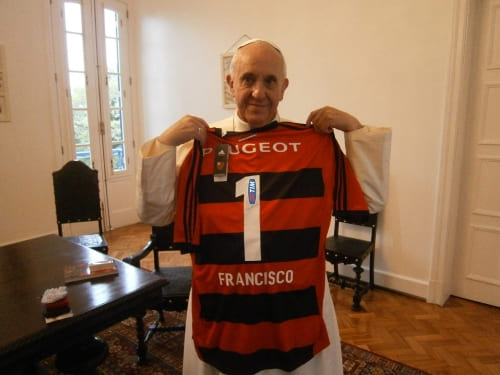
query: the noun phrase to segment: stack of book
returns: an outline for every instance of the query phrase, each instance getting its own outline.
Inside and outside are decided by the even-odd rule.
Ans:
[[[102,261],[99,261],[66,266],[64,270],[64,279],[66,284],[75,282],[88,280],[97,278],[106,277],[118,274],[118,270],[114,261],[115,260],[106,260]]]

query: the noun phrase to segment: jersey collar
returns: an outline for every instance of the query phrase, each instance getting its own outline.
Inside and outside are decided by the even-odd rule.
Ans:
[[[243,120],[238,116],[237,112],[236,111],[233,116],[233,132],[242,132],[249,131],[250,127],[248,123]],[[278,112],[272,122],[280,122],[280,117]]]

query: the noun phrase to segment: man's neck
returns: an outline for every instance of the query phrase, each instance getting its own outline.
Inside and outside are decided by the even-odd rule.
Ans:
[[[247,122],[243,120],[238,116],[237,112],[235,112],[233,116],[233,131],[239,132],[246,131],[251,130],[249,129],[256,128]],[[276,116],[268,123],[275,121],[280,121],[280,117],[278,113],[276,113]],[[263,124],[266,125],[268,124]]]

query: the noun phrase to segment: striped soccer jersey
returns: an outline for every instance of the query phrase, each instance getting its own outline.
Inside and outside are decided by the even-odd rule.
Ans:
[[[292,371],[330,344],[322,316],[322,304],[325,285],[324,244],[333,210],[367,212],[367,206],[360,187],[350,166],[333,135],[318,134],[312,129],[300,124],[275,122],[263,128],[242,133],[229,133],[222,137],[210,128],[203,149],[197,142],[181,167],[178,179],[178,190],[174,240],[179,248],[192,252],[193,266],[192,300],[193,322],[193,338],[197,352],[202,360],[227,374],[252,374],[263,369],[274,368]]]

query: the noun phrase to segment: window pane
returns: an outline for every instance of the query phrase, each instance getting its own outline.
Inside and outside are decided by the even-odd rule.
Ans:
[[[114,144],[112,148],[113,160],[113,170],[116,171],[121,171],[126,169],[125,158],[124,145],[122,144]]]
[[[81,9],[81,5],[77,3],[65,2],[64,5],[64,11],[65,25],[66,31],[80,33],[82,32],[82,22]]]
[[[87,110],[73,110],[73,127],[74,131],[75,143],[77,145],[90,143],[90,139],[88,121]]]
[[[83,42],[82,35],[76,34],[67,33],[66,35],[68,67],[70,71],[84,71],[84,63]]]
[[[110,108],[120,108],[122,103],[121,102],[121,92],[120,77],[116,75],[108,75],[109,104]]]
[[[124,140],[123,126],[122,117],[122,112],[120,109],[110,110],[110,119],[111,133],[111,137],[113,142],[122,141]]]
[[[119,23],[119,14],[111,9],[104,9],[105,35],[105,47],[109,104],[110,122],[110,130],[112,145],[112,162],[114,171],[121,171],[126,170],[126,159],[124,142],[125,136],[124,132],[123,119],[122,83],[121,79],[120,56]]]
[[[118,19],[119,21],[118,13],[110,9],[104,9],[104,13],[105,33],[105,37],[108,37],[117,38],[119,34],[118,33]]]
[[[90,147],[91,146],[88,145],[84,146],[77,146],[76,149],[76,159],[81,161],[88,165],[88,166],[92,168],[91,161],[91,154]]]
[[[70,84],[72,105],[73,108],[86,108],[87,106],[86,90],[85,73],[69,73]]]
[[[117,73],[120,71],[119,64],[119,42],[117,39],[113,39],[107,38],[106,41],[106,55],[107,69],[109,73]]]

